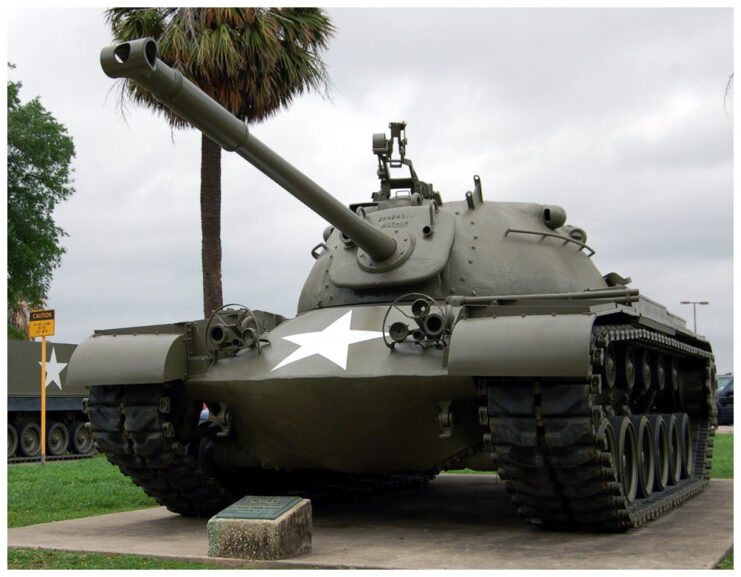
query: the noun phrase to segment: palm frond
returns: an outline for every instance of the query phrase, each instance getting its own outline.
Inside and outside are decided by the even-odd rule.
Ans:
[[[334,32],[334,27],[322,10],[314,8],[114,8],[106,11],[106,17],[116,40],[130,40],[149,35],[157,40],[161,59],[179,70],[237,116],[248,121],[261,121],[289,105],[294,97],[308,90],[323,91],[328,96],[330,88],[329,76],[321,56]],[[184,122],[161,107],[153,98],[128,81],[122,89],[122,97],[162,113],[174,127],[185,126]]]

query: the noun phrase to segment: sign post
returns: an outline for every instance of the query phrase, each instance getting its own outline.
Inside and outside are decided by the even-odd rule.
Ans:
[[[29,320],[29,338],[42,337],[41,379],[41,464],[45,463],[46,459],[46,350],[46,336],[54,336],[55,324],[55,309],[43,310],[30,311]]]

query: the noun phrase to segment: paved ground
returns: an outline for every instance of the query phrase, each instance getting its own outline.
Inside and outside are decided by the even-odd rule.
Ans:
[[[529,526],[519,519],[500,480],[492,475],[442,475],[425,490],[373,497],[363,502],[330,505],[314,510],[313,552],[307,556],[281,562],[249,563],[259,568],[298,567],[332,568],[511,569],[711,569],[733,546],[733,480],[713,480],[706,492],[644,528],[616,535],[548,533]],[[207,559],[206,520],[180,517],[161,507],[147,510],[52,523],[8,530],[8,546],[138,554],[199,560]]]

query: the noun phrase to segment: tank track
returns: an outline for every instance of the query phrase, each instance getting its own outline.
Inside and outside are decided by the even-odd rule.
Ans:
[[[592,335],[593,369],[594,375],[574,384],[552,379],[513,380],[484,378],[478,380],[479,390],[488,400],[480,409],[480,421],[489,428],[484,437],[484,446],[494,450],[492,457],[517,509],[530,523],[552,530],[622,531],[643,525],[702,491],[709,483],[714,427],[713,394],[711,388],[712,356],[710,352],[655,332],[629,325],[595,326]],[[629,502],[608,449],[605,436],[601,429],[606,418],[617,411],[605,403],[603,368],[605,351],[609,345],[625,345],[629,343],[655,354],[679,355],[705,367],[705,403],[695,403],[690,419],[694,450],[692,474],[661,491]],[[676,393],[668,382],[669,404],[676,403]],[[658,391],[645,404],[650,405]],[[630,414],[623,406],[619,412]],[[653,388],[659,388],[654,379]]]
[[[246,494],[294,494],[324,502],[364,496],[375,493],[424,486],[434,477],[434,473],[372,475],[329,474],[322,472],[275,473],[258,471],[249,482],[234,482],[234,477],[250,477],[250,471],[238,471],[233,475],[221,474],[204,459],[200,447],[208,435],[202,436],[195,429],[201,404],[191,401],[177,384],[124,386],[91,386],[87,409],[97,447],[108,459],[160,504],[181,515],[210,517]]]
[[[87,407],[93,433],[98,449],[105,454],[110,462],[118,467],[149,495],[172,511],[185,516],[208,516],[231,504],[237,497],[220,483],[216,475],[205,466],[199,464],[195,445],[200,444],[200,438],[194,436],[193,428],[197,422],[197,407],[171,385],[147,385],[127,386],[91,386]],[[188,427],[184,421],[188,416],[192,417],[193,427]],[[179,424],[170,417],[184,417]]]

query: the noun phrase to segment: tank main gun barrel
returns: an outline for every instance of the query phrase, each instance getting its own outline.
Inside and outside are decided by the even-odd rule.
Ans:
[[[158,58],[156,43],[151,37],[106,47],[101,52],[100,59],[103,70],[111,78],[130,78],[151,92],[154,98],[197,128],[227,151],[234,151],[245,159],[350,238],[375,261],[385,260],[396,253],[396,240],[360,217],[255,137],[249,133],[247,126],[180,73],[167,65]]]

